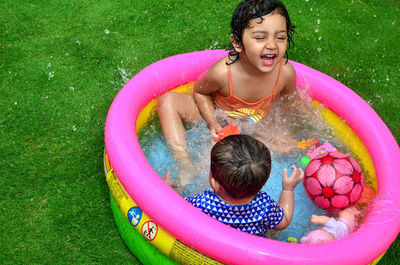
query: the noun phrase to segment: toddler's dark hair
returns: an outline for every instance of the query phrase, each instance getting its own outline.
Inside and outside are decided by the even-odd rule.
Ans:
[[[269,178],[271,167],[271,158],[269,150],[263,143],[248,135],[231,135],[216,143],[211,151],[211,171],[212,175],[232,198],[245,198],[257,194]]]
[[[242,46],[242,36],[244,31],[249,25],[250,20],[255,18],[259,18],[272,12],[277,12],[286,18],[286,27],[288,42],[288,49],[294,46],[293,36],[295,33],[295,26],[291,23],[289,15],[287,10],[285,6],[282,2],[275,0],[243,0],[236,8],[233,14],[231,24],[231,30],[234,37],[237,42]],[[229,57],[233,64],[235,62],[239,59],[239,53],[234,50],[232,43],[229,52]],[[288,53],[286,49],[286,57],[288,60]]]

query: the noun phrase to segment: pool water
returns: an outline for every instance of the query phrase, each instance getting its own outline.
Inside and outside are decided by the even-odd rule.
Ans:
[[[337,138],[330,125],[321,116],[321,106],[315,106],[311,104],[311,100],[307,97],[307,93],[299,96],[304,100],[297,100],[288,108],[281,99],[276,100],[272,105],[268,115],[263,121],[264,125],[260,126],[253,123],[243,122],[237,124],[241,133],[253,135],[261,132],[262,136],[268,138],[269,129],[265,130],[271,124],[284,135],[295,135],[298,141],[313,139],[323,142],[328,141],[340,151],[354,157],[347,145]],[[192,172],[195,177],[180,194],[184,197],[193,196],[209,188],[208,178],[209,174],[211,143],[209,131],[204,122],[195,126],[187,127],[186,133],[187,145],[186,149],[192,158],[193,164]],[[139,133],[139,140],[144,154],[150,164],[159,175],[164,176],[170,169],[172,179],[177,182],[178,169],[162,135],[158,118],[154,117],[149,122]],[[284,240],[291,236],[298,239],[320,226],[310,223],[311,215],[330,215],[327,211],[320,209],[309,200],[303,188],[303,183],[299,183],[294,191],[295,199],[295,206],[293,218],[291,223],[284,231],[269,231],[267,237],[278,240]],[[267,192],[277,203],[282,189],[282,173],[285,168],[291,173],[290,166],[294,164],[299,167],[301,158],[306,155],[306,151],[298,151],[283,155],[271,150],[272,162],[270,178],[261,190]],[[221,122],[224,118],[223,113],[216,111],[216,118]]]
[[[205,189],[209,188],[208,178],[210,161],[209,156],[211,148],[209,131],[205,124],[193,127],[187,130],[187,148],[193,160],[195,167],[193,169],[195,177],[193,181],[188,185],[181,195],[184,197],[189,196],[193,196],[201,192]],[[159,122],[155,119],[151,123],[139,133],[139,141],[145,156],[152,167],[160,176],[164,176],[167,171],[171,170],[172,180],[177,181],[178,170],[157,123]],[[323,215],[327,215],[327,212],[317,207],[309,200],[304,191],[303,184],[299,183],[295,190],[295,208],[293,218],[291,223],[284,231],[269,231],[268,237],[279,240],[283,240],[288,237],[294,237],[299,239],[310,231],[319,227],[310,223],[311,214]],[[299,162],[306,152],[299,152],[284,156],[276,154],[272,152],[272,161],[271,174],[269,179],[262,189],[266,192],[276,201],[278,201],[282,188],[282,175],[283,169],[288,168],[290,177],[291,172],[290,165],[294,164],[299,166]]]

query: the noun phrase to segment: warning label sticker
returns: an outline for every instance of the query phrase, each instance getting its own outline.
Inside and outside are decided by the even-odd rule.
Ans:
[[[158,230],[158,226],[155,222],[151,221],[147,221],[142,225],[141,230],[143,235],[148,241],[152,241],[157,235]]]
[[[131,224],[135,227],[139,224],[142,217],[142,211],[139,207],[135,206],[131,208],[130,208],[127,214],[127,216]]]

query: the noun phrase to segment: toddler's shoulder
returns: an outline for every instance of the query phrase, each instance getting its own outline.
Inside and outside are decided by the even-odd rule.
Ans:
[[[274,200],[272,198],[272,197],[269,196],[268,193],[264,192],[265,191],[260,191],[256,196],[256,200],[261,201],[265,203],[265,202],[269,203]]]

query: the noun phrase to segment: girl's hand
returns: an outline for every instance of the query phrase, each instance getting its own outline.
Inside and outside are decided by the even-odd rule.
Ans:
[[[173,181],[170,175],[170,171],[168,171],[165,176],[162,177],[162,178],[165,182],[166,183],[171,187],[174,188],[179,188],[179,184],[178,184],[174,182]]]
[[[210,125],[210,132],[212,145],[215,145],[218,141],[219,137],[218,139],[218,133],[220,133],[222,129],[222,128],[218,122],[216,122],[212,125]]]
[[[298,168],[294,165],[291,166],[293,172],[290,177],[289,179],[288,174],[288,170],[286,169],[285,168],[283,172],[282,183],[282,190],[286,190],[293,191],[297,185],[298,184],[304,179],[304,173],[302,169],[300,168]]]

